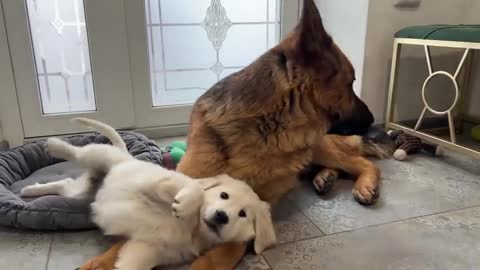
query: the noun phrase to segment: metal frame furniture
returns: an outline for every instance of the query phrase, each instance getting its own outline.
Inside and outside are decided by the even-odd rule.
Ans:
[[[455,132],[454,117],[452,111],[464,105],[462,101],[469,95],[470,85],[470,77],[473,64],[473,58],[475,51],[480,49],[480,26],[456,26],[437,25],[433,26],[416,26],[403,29],[396,34],[394,41],[392,61],[385,126],[388,129],[393,129],[402,130],[407,133],[418,137],[426,141],[443,146],[443,147],[469,155],[476,158],[480,158],[480,152],[458,144]],[[402,46],[424,46],[425,56],[429,74],[425,80],[421,90],[424,107],[413,129],[409,127],[394,122],[393,115],[395,103],[395,94],[397,86],[397,80]],[[434,76],[444,76],[448,78],[452,81],[454,88],[454,99],[449,108],[443,111],[435,110],[428,102],[426,98],[426,88],[430,81]],[[454,74],[441,70],[435,71],[431,59],[430,47],[442,47],[463,49],[464,51]],[[420,130],[427,111],[436,115],[447,116],[450,140],[437,137]],[[466,114],[466,107],[461,108],[460,117],[467,120],[473,118]],[[455,35],[456,31],[464,31],[466,28],[475,30],[458,35]]]

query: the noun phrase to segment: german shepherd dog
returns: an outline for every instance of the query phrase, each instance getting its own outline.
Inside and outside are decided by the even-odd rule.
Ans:
[[[355,94],[352,87],[355,79],[353,66],[325,30],[321,18],[313,0],[305,0],[302,17],[296,29],[278,45],[270,50],[244,69],[221,80],[195,102],[191,116],[187,151],[176,170],[194,178],[204,178],[226,173],[235,178],[245,180],[263,200],[274,203],[298,184],[297,174],[311,162],[327,167],[315,176],[315,186],[319,192],[326,192],[340,169],[356,177],[353,193],[354,199],[363,204],[373,204],[379,195],[379,170],[363,156],[369,154],[379,155],[381,151],[358,136],[340,136],[326,133],[348,127],[357,130],[366,130],[374,120],[367,107]],[[243,243],[233,243],[216,247],[194,261],[191,269],[233,269],[243,256],[247,245]],[[87,270],[99,269],[112,270],[118,252],[123,243],[118,243],[104,254],[89,261],[81,268]]]

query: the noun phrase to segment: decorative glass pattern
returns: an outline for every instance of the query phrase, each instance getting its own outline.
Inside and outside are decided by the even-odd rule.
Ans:
[[[86,111],[92,111],[96,110],[94,91],[91,70],[88,43],[85,20],[83,1],[79,0],[26,0],[29,21],[31,33],[42,108],[44,114]]]
[[[191,104],[212,85],[223,78],[243,68],[278,42],[280,33],[280,14],[281,0],[145,0],[150,75],[153,106],[163,106],[185,104]]]

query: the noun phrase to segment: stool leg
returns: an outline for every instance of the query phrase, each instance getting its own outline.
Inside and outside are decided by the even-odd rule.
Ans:
[[[401,53],[402,44],[395,40],[393,48],[390,79],[389,86],[386,115],[385,120],[385,125],[386,129],[390,129],[389,125],[393,120],[393,107],[396,87],[397,85],[397,77],[399,68],[399,64]]]
[[[429,72],[429,76],[431,76],[433,73],[433,69],[431,59],[430,49],[428,45],[424,45],[425,57],[426,57],[427,67]],[[414,131],[418,131],[422,123],[428,108],[429,107],[425,106],[414,128]],[[422,88],[425,88],[425,84],[424,87]]]
[[[433,68],[432,64],[431,59],[430,49],[428,45],[424,45],[425,54],[427,63],[428,71],[430,76],[433,72]]]
[[[448,112],[448,119],[449,123],[450,135],[452,143],[456,144],[456,137],[455,126],[453,117],[452,112],[455,108],[452,107]],[[458,77],[463,67],[465,62],[468,57],[470,51],[471,50],[467,48],[464,53],[458,65],[455,73],[453,77],[458,83]],[[461,107],[464,104],[460,104]]]
[[[421,125],[425,115],[428,109],[429,108],[425,107],[424,108],[414,128],[414,131],[418,131],[418,129],[419,129]]]
[[[462,76],[462,82],[460,96],[460,107],[458,111],[459,116],[460,120],[460,130],[463,131],[464,127],[464,120],[468,120],[468,105],[466,102],[470,101],[472,97],[471,86],[472,88],[471,81],[472,69],[473,69],[475,57],[475,50],[472,50],[467,60],[466,66]]]
[[[452,143],[456,144],[456,136],[454,123],[451,111],[448,111],[448,118],[450,134],[450,138]]]

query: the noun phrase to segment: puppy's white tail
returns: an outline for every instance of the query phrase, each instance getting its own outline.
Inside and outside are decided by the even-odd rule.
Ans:
[[[125,143],[121,137],[116,130],[112,127],[104,123],[92,119],[84,118],[76,117],[78,118],[73,118],[71,121],[75,123],[79,123],[85,126],[92,128],[107,137],[111,142],[113,146],[117,147],[123,151],[128,152],[128,150]]]

